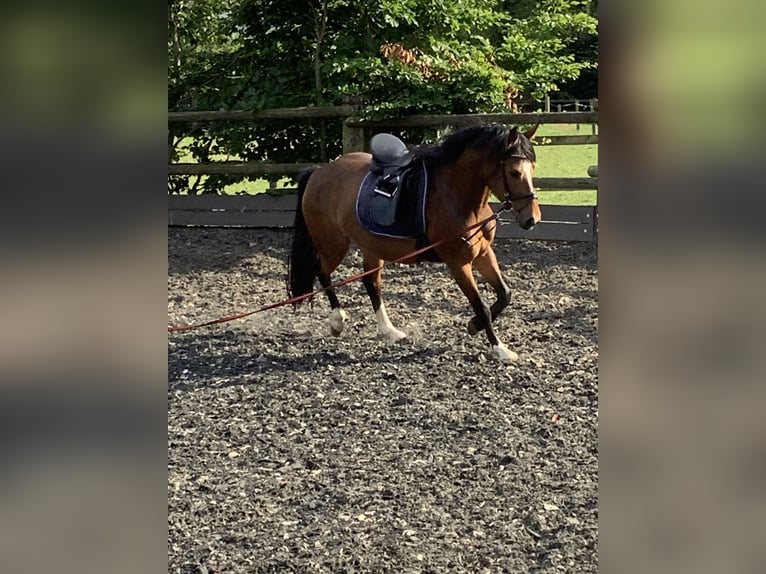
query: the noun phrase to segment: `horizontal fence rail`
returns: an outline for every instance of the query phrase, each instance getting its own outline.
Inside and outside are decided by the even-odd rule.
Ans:
[[[502,238],[575,241],[593,241],[597,236],[597,206],[579,206],[541,205],[542,219],[534,228],[526,231],[520,228],[509,211],[500,214],[500,225],[497,230],[496,236]],[[496,212],[499,205],[494,205]]]
[[[168,225],[228,226],[264,228],[279,227],[292,227],[297,203],[297,194],[290,194],[275,196],[266,194],[249,196],[222,196],[218,195],[184,196],[172,195],[168,196]]]
[[[350,127],[370,128],[376,129],[383,128],[439,127],[466,127],[490,123],[517,124],[537,124],[598,123],[598,112],[594,111],[586,112],[552,112],[518,113],[472,114],[437,115],[414,115],[405,117],[379,120],[350,120],[346,122]]]
[[[297,195],[289,193],[284,195],[221,196],[217,195],[188,196],[178,195],[168,195],[168,226],[180,226],[242,227],[251,228],[293,228]],[[531,230],[523,231],[513,219],[513,215],[507,212],[501,214],[497,237],[504,238],[522,238],[547,240],[592,241],[597,235],[597,208],[593,206],[574,206],[542,205],[543,220]],[[495,210],[499,210],[499,204],[493,203]]]
[[[596,190],[598,187],[598,179],[586,177],[534,177],[535,189],[543,191],[566,190]]]
[[[169,164],[168,169],[168,175],[293,175],[298,174],[304,170],[319,165],[306,163],[282,164],[275,164],[263,162],[216,162],[214,163],[185,163]]]
[[[168,166],[168,175],[241,175],[248,176],[275,175],[295,176],[307,169],[318,166],[320,164],[271,164],[260,162],[218,162],[214,163],[196,163],[174,164]],[[597,178],[587,177],[541,177],[534,180],[536,189],[543,191],[564,190],[597,190]]]
[[[560,145],[577,145],[598,144],[598,134],[593,134],[591,135],[566,135],[544,136],[536,136],[534,139],[535,146]]]
[[[300,119],[323,118],[347,118],[358,112],[357,106],[345,105],[339,106],[284,108],[278,108],[263,110],[233,110],[168,112],[168,121],[177,123],[184,122],[198,122],[205,121],[209,122],[222,121],[255,121],[273,119]]]
[[[349,119],[348,126],[355,127],[379,128],[384,127],[408,128],[413,127],[467,127],[487,123],[526,124],[598,123],[598,111],[578,111],[576,112],[540,112],[432,115],[427,114],[377,120]],[[244,121],[255,121],[273,119],[351,118],[359,112],[359,106],[342,105],[341,106],[278,108],[263,110],[238,110],[182,111],[168,112],[168,122],[175,123],[189,122]]]

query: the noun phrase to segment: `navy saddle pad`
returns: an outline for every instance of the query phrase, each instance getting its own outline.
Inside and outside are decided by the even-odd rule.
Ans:
[[[426,233],[426,211],[428,187],[428,174],[423,161],[419,160],[405,174],[395,198],[385,196],[375,191],[380,176],[368,171],[362,182],[357,196],[356,211],[357,218],[363,227],[374,234],[389,237],[405,239],[423,239]],[[392,224],[390,223],[388,213],[394,204],[396,209]]]

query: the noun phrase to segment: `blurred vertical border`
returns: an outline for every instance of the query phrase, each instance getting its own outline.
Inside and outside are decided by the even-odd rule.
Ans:
[[[0,572],[124,572],[161,571],[166,568],[166,327],[164,299],[166,268],[166,13],[164,7],[153,2],[11,2],[0,7],[0,267],[3,273],[0,282],[0,436]]]
[[[766,550],[762,542],[766,503],[764,386],[766,335],[766,259],[764,255],[764,128],[766,68],[762,45],[766,4],[746,1],[653,1],[600,4],[600,152],[599,156],[600,372],[600,566],[607,572],[766,572]]]

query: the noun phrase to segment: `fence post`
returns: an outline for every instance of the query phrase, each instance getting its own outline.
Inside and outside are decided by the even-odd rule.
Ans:
[[[343,153],[346,154],[359,151],[364,151],[364,140],[365,136],[363,127],[353,126],[349,125],[351,118],[346,118],[343,122]]]
[[[365,135],[363,126],[353,126],[349,125],[358,111],[363,100],[361,96],[352,95],[344,97],[343,101],[344,105],[349,105],[353,107],[353,115],[349,117],[344,118],[342,126],[342,138],[343,154],[360,151],[364,151],[364,141]]]
[[[574,111],[577,112],[579,112],[579,106],[580,104],[579,99],[575,99],[574,107]],[[580,125],[578,122],[576,125],[576,131],[579,131],[580,129]]]
[[[589,104],[590,102],[590,110],[591,112],[595,110],[596,108],[597,103],[597,99],[595,98],[591,98]],[[596,124],[594,123],[595,124],[591,124],[592,130],[592,134],[595,135],[596,133]]]
[[[545,111],[546,113],[550,113],[550,96],[546,94],[545,97]]]

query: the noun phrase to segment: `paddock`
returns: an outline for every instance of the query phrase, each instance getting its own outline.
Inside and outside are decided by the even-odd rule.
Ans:
[[[468,337],[469,305],[442,264],[385,267],[383,296],[393,323],[410,337],[393,345],[377,340],[375,319],[361,283],[352,283],[337,290],[349,318],[342,336],[331,337],[327,321],[329,305],[323,296],[295,310],[283,307],[226,324],[169,334],[168,447],[169,572],[597,572],[598,535],[598,355],[597,242],[555,242],[500,238],[495,243],[498,260],[513,290],[511,306],[496,321],[498,335],[521,359],[507,366],[494,360],[484,336]],[[284,300],[290,229],[168,228],[168,308],[170,324],[198,322]],[[361,270],[360,256],[354,250],[333,277],[338,280]]]

